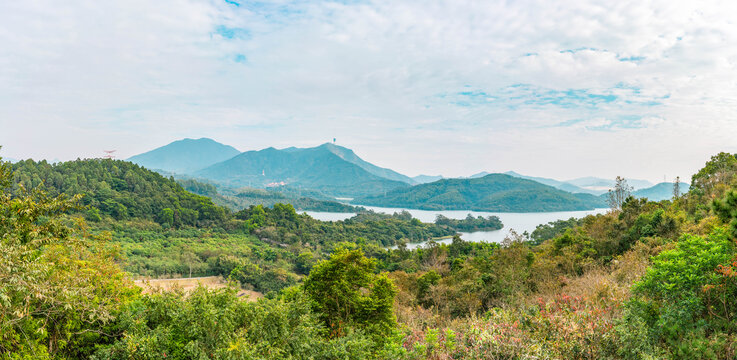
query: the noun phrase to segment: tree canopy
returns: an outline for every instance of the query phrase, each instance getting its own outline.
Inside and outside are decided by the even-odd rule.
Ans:
[[[89,206],[88,220],[99,221],[101,214],[119,220],[134,218],[151,220],[174,227],[221,224],[227,219],[227,210],[214,204],[209,198],[188,192],[173,180],[129,162],[104,159],[88,159],[51,164],[45,161],[36,162],[31,160],[20,161],[13,164],[14,182],[12,193],[18,195],[22,188],[43,190],[53,196],[64,194],[71,196],[81,195],[81,204]]]

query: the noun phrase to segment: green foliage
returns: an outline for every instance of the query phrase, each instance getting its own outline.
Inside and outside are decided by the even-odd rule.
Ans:
[[[290,204],[299,211],[339,212],[344,213],[356,213],[367,210],[363,208],[337,202],[319,192],[301,189],[295,189],[285,186],[277,187],[278,191],[270,189],[246,188],[235,189],[223,186],[219,189],[214,185],[187,178],[183,179],[177,179],[178,183],[182,185],[185,190],[211,198],[215,204],[237,211],[251,206],[260,205],[267,207],[273,207],[276,203]]]
[[[252,206],[231,217],[221,209],[222,221],[210,208],[197,205],[203,198],[189,193],[173,182],[124,162],[95,160],[58,164],[21,162],[11,183],[8,164],[0,164],[0,358],[197,359],[435,359],[466,358],[519,359],[734,359],[737,353],[737,224],[737,192],[732,188],[734,156],[721,153],[696,175],[698,187],[678,200],[655,202],[630,197],[621,204],[621,211],[550,223],[533,231],[532,241],[513,233],[503,244],[468,243],[456,236],[450,244],[429,243],[411,251],[402,244],[413,239],[424,240],[456,233],[448,224],[423,224],[408,213],[385,215],[366,212],[345,221],[323,222],[298,214],[292,205]],[[234,288],[214,290],[199,288],[188,294],[177,291],[140,295],[116,264],[133,274],[155,276],[188,275],[221,275],[244,287],[269,294],[257,302],[242,301]],[[88,208],[78,207],[61,194],[84,194]],[[209,194],[214,189],[191,182],[193,190]],[[90,232],[81,224],[82,217],[95,226]],[[469,225],[493,219],[467,218]],[[39,187],[29,193],[25,185]]]
[[[718,184],[729,184],[737,171],[737,157],[733,154],[722,152],[711,157],[702,169],[692,176],[691,190],[699,193],[708,193],[714,189]]]
[[[294,191],[290,189],[279,187],[278,191],[258,189],[238,189],[236,193],[228,198],[238,205],[240,209],[254,205],[262,205],[266,207],[273,207],[276,203],[289,204],[299,211],[341,212],[339,213],[357,213],[366,210],[363,208],[345,204],[325,199],[317,199],[306,196],[324,197],[320,193],[312,194],[308,191]],[[308,193],[304,195],[301,193]]]
[[[177,183],[179,183],[184,189],[188,191],[199,195],[206,196],[211,198],[218,195],[218,190],[216,186],[212,184],[198,181],[193,179],[177,179]]]
[[[435,270],[431,270],[420,276],[417,280],[417,293],[416,298],[422,303],[426,305],[430,303],[427,298],[430,287],[437,285],[441,278],[440,274],[438,274]]]
[[[308,251],[303,251],[305,252],[300,253],[295,261],[296,270],[302,274],[308,274],[314,265],[315,263],[315,258],[312,253]]]
[[[639,199],[630,197],[622,204],[621,211],[608,215],[589,216],[578,220],[571,220],[558,222],[549,227],[538,227],[539,232],[533,232],[533,236],[541,237],[551,235],[557,232],[563,233],[549,240],[552,245],[556,255],[562,256],[566,263],[561,265],[571,273],[581,275],[584,266],[597,263],[605,264],[626,252],[644,239],[658,239],[675,240],[680,233],[681,220],[677,209],[671,208],[669,203],[660,203],[650,202],[645,199]],[[540,241],[533,240],[533,244],[540,244]]]
[[[356,199],[355,203],[368,205],[392,207],[403,207],[430,210],[466,210],[512,212],[558,211],[585,210],[606,206],[602,199],[589,194],[573,194],[533,181],[502,174],[492,174],[481,178],[469,179],[444,179],[431,183],[418,185],[405,189],[398,189],[383,195],[375,195]]]
[[[535,244],[539,244],[562,234],[568,229],[583,225],[583,219],[570,218],[566,220],[560,220],[538,225],[534,231],[529,235]]]
[[[331,256],[329,260],[323,260],[314,267],[304,282],[304,290],[312,302],[314,310],[319,313],[321,319],[330,332],[330,338],[341,337],[349,333],[351,329],[359,329],[371,335],[375,341],[382,342],[385,337],[393,332],[397,324],[392,309],[396,288],[386,275],[375,275],[376,261],[366,258],[360,250],[340,250]]]
[[[19,194],[22,187],[27,189],[36,188],[47,192],[53,196],[63,194],[70,195],[82,195],[82,204],[99,210],[101,214],[120,220],[132,218],[156,221],[173,227],[223,225],[229,216],[226,210],[213,204],[208,198],[190,193],[172,180],[128,162],[96,159],[90,159],[53,164],[44,161],[36,162],[29,160],[13,164],[14,180],[13,194]]]
[[[678,232],[678,224],[676,219],[672,216],[668,214],[662,209],[656,209],[656,210],[639,214],[632,225],[631,225],[620,243],[620,254],[627,250],[637,241],[641,238],[658,236],[671,238],[676,236]]]
[[[238,281],[242,284],[252,285],[255,289],[261,292],[266,293],[283,289],[296,284],[298,279],[295,275],[284,269],[280,268],[267,268],[263,269],[256,265],[247,261],[242,261],[242,263],[233,269],[230,273],[230,278]]]
[[[364,212],[344,221],[324,222],[316,220],[306,215],[298,214],[290,204],[275,204],[273,208],[269,208],[258,205],[242,210],[235,214],[236,219],[243,220],[247,229],[265,241],[284,245],[303,244],[319,245],[328,248],[342,242],[359,242],[363,239],[371,244],[382,246],[389,246],[404,242],[418,242],[437,237],[453,235],[455,231],[442,226],[422,223],[415,219],[407,212],[388,215],[371,212]]]
[[[320,354],[327,347],[322,338],[322,330],[319,323],[304,301],[286,303],[278,300],[264,300],[258,303],[241,302],[232,289],[212,291],[200,287],[187,296],[176,292],[165,292],[149,295],[131,304],[121,318],[123,334],[115,344],[102,347],[96,354],[95,359],[266,359],[305,358]]]
[[[655,343],[663,343],[680,356],[693,356],[701,351],[695,342],[703,341],[705,345],[709,343],[705,331],[718,330],[715,314],[707,310],[706,289],[719,283],[719,277],[715,269],[729,263],[735,254],[735,247],[724,229],[718,228],[706,237],[685,234],[679,240],[674,249],[664,251],[654,258],[652,266],[641,280],[634,285],[634,290],[642,299],[632,301],[628,306],[632,314],[642,319],[649,329],[649,338]],[[694,346],[689,350],[683,347],[684,339],[690,339],[689,346]]]
[[[39,189],[29,193],[21,186],[14,197],[3,187],[0,193],[0,282],[0,357],[10,353],[14,358],[80,358],[88,356],[96,344],[106,341],[106,334],[111,330],[122,305],[138,294],[114,262],[116,253],[100,238],[89,237],[81,224],[72,227],[63,222],[62,214],[76,207],[77,197],[69,199],[64,196],[50,197]],[[0,162],[0,185],[9,186],[9,173]]]
[[[249,235],[244,234],[220,232],[204,229],[137,230],[131,227],[116,229],[112,239],[120,245],[125,260],[123,264],[125,270],[134,274],[153,277],[192,276],[209,276],[218,275],[238,281],[243,287],[266,293],[296,284],[299,278],[293,271],[297,270],[296,255],[290,250],[272,246]]]
[[[728,191],[723,199],[715,199],[712,204],[714,211],[722,221],[729,224],[731,236],[737,239],[737,192],[733,191]]]
[[[461,220],[453,219],[448,218],[438,213],[435,222],[436,225],[446,226],[457,231],[473,232],[476,231],[489,231],[502,229],[503,225],[497,216],[489,216],[485,218],[481,216],[475,218],[469,213],[466,218]]]

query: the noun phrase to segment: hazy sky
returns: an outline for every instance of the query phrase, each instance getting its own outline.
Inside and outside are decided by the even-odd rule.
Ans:
[[[104,149],[116,149],[122,159],[184,137],[209,137],[244,151],[267,147],[310,146],[332,140],[355,151],[366,160],[411,175],[420,174],[467,175],[480,171],[507,171],[564,179],[585,176],[645,178],[654,182],[692,174],[717,151],[737,152],[737,1],[431,1],[188,1],[184,0],[40,1],[0,1],[0,155],[15,158],[69,159],[101,156]]]

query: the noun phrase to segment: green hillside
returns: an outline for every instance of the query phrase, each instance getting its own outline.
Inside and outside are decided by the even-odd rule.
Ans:
[[[301,188],[315,190],[337,197],[345,196],[350,197],[381,193],[399,188],[409,187],[405,182],[389,180],[373,174],[337,155],[326,146],[321,146],[316,148],[300,149],[293,148],[282,150],[272,148],[256,151],[245,152],[233,158],[206,168],[195,174],[200,177],[213,180],[235,188],[244,186],[262,188],[274,183],[283,183],[293,188]]]
[[[71,195],[82,195],[82,204],[90,206],[87,216],[89,220],[98,221],[104,216],[109,216],[117,220],[136,218],[149,220],[175,227],[184,225],[193,226],[219,223],[225,220],[227,211],[216,205],[207,197],[193,194],[185,190],[173,180],[129,162],[125,161],[101,159],[88,159],[52,164],[43,161],[37,162],[30,160],[20,161],[12,165],[14,179],[13,194],[18,195],[21,191],[21,186],[28,190],[33,189],[42,190],[53,196],[62,194]]]
[[[639,198],[646,198],[653,201],[669,200],[673,198],[673,189],[674,183],[668,182],[664,182],[655,185],[651,187],[639,190],[634,191],[632,195]],[[681,195],[688,192],[688,184],[681,184],[680,189]]]
[[[431,210],[465,210],[513,212],[562,211],[587,210],[606,206],[605,202],[601,199],[589,194],[571,194],[537,182],[501,174],[491,174],[480,178],[462,179],[446,179],[427,184],[418,185],[408,189],[399,189],[383,195],[371,196],[356,199],[355,203],[363,205],[394,207],[404,207]]]
[[[228,159],[239,154],[241,152],[230,146],[222,144],[208,138],[192,139],[187,138],[173,142],[169,144],[147,152],[132,157],[127,160],[153,170],[162,170],[166,172],[181,174],[187,174],[204,168],[211,165]]]
[[[227,207],[235,211],[255,205],[261,205],[267,207],[272,207],[276,204],[290,204],[298,211],[312,211],[354,213],[366,210],[363,208],[349,205],[328,199],[319,193],[307,191],[299,192],[287,187],[279,187],[278,190],[250,188],[229,189],[231,188],[218,189],[215,185],[191,179],[177,179],[178,183],[185,189],[191,192],[211,198],[215,204]]]

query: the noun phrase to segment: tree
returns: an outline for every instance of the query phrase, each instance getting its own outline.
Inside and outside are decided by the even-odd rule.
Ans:
[[[166,227],[170,227],[174,225],[174,211],[170,208],[165,208],[161,210],[159,217],[159,221],[162,225],[166,224]]]
[[[712,207],[714,211],[724,223],[729,224],[730,232],[733,238],[737,238],[737,192],[729,190],[722,199],[714,199],[712,202]]]
[[[732,154],[722,152],[713,156],[698,173],[692,176],[692,188],[699,189],[709,194],[716,184],[725,184],[729,183],[737,171],[737,157]]]
[[[19,358],[40,358],[57,356],[61,358],[87,358],[99,340],[111,332],[110,325],[127,302],[139,292],[120,270],[113,260],[117,254],[100,239],[88,236],[81,223],[78,227],[68,227],[61,215],[77,207],[79,196],[68,198],[64,196],[51,197],[39,190],[28,191],[21,186],[16,196],[11,196],[9,189],[10,177],[8,166],[0,161],[0,273],[0,354],[15,354]]]
[[[614,188],[608,191],[608,202],[610,207],[613,211],[617,211],[621,210],[622,206],[628,197],[630,197],[633,189],[627,182],[623,177],[617,176],[615,182]]]
[[[392,332],[396,325],[396,320],[393,313],[393,302],[397,291],[391,280],[384,274],[374,274],[377,260],[366,258],[361,250],[351,250],[341,249],[332,255],[330,259],[319,262],[312,270],[304,283],[304,290],[313,303],[313,310],[319,313],[322,320],[328,329],[330,338],[335,338],[347,335],[351,329],[360,329],[373,336],[376,342],[381,342]]]

